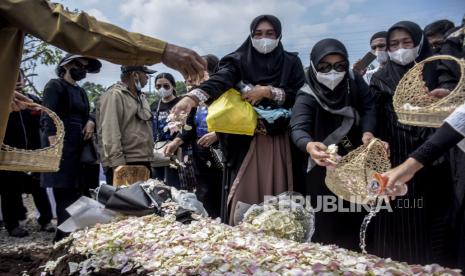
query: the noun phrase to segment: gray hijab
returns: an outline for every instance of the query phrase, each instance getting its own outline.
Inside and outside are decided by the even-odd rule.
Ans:
[[[333,109],[321,101],[314,91],[310,87],[307,83],[300,90],[308,94],[314,98],[319,104],[323,109],[330,113],[335,115],[339,115],[343,117],[343,119],[340,127],[336,129],[321,142],[326,145],[337,144],[345,137],[350,130],[354,124],[358,124],[359,118],[358,112],[351,106],[347,105],[339,109]],[[317,164],[309,157],[308,161],[307,172],[308,172]]]

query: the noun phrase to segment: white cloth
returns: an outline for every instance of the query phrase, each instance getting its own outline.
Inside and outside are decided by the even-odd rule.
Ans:
[[[447,117],[445,121],[454,128],[454,129],[465,137],[465,104],[463,104],[455,110],[452,114]],[[465,139],[458,143],[458,145],[465,153]]]
[[[371,78],[374,74],[375,73],[381,68],[379,66],[371,70],[366,70],[368,71],[364,74],[363,78],[368,85],[370,85]]]
[[[68,233],[83,229],[87,227],[91,227],[98,223],[103,224],[109,223],[116,217],[121,215],[111,210],[105,208],[104,205],[93,199],[83,196],[80,197],[80,198],[68,207],[67,206],[66,210],[71,216],[64,222],[58,226],[58,229],[64,232]]]

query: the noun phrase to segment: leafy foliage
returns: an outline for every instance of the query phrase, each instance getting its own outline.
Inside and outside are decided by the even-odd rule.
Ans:
[[[99,98],[101,94],[105,92],[106,88],[101,85],[102,84],[98,84],[91,82],[84,82],[81,86],[86,92],[88,96],[90,104],[91,103],[95,103],[95,101]]]
[[[26,90],[31,90],[37,94],[41,94],[36,88],[31,80],[31,77],[36,76],[35,71],[36,67],[40,64],[47,65],[53,65],[57,64],[63,56],[63,51],[41,40],[30,35],[26,35],[23,49],[23,53],[21,63],[21,67],[23,70],[26,78],[27,84]]]
[[[177,95],[179,96],[184,94],[188,92],[187,91],[185,83],[182,81],[176,81],[176,87]]]

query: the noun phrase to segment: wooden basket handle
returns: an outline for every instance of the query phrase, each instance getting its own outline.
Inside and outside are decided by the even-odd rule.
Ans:
[[[454,61],[458,66],[460,69],[460,79],[452,92],[447,96],[439,99],[430,106],[437,106],[449,100],[449,99],[454,92],[460,90],[465,84],[465,78],[464,80],[465,71],[464,73],[465,67],[465,60],[463,59],[459,59],[453,56],[447,55],[436,55],[427,58],[415,64],[414,67],[419,66],[424,66],[425,64],[433,61],[442,60]],[[405,77],[408,73],[408,72],[403,76]]]
[[[367,153],[367,157],[369,156],[371,151],[374,147],[376,145],[377,145],[383,149],[383,152],[386,158],[388,158],[388,153],[381,140],[377,138],[372,138],[366,147]],[[371,175],[369,176],[368,173],[367,169],[365,167],[364,171],[365,179],[369,179],[367,178],[370,177],[372,177]],[[378,173],[382,173],[384,172],[380,172]]]

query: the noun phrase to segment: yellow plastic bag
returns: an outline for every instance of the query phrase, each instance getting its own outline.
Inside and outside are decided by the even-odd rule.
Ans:
[[[241,94],[236,90],[231,88],[222,95],[208,107],[208,114],[206,120],[209,132],[215,131],[220,133],[237,134],[253,136],[257,125],[257,114],[251,104],[241,99]]]

